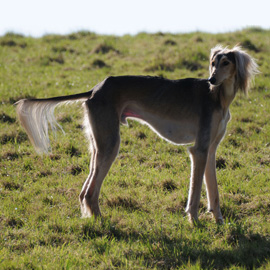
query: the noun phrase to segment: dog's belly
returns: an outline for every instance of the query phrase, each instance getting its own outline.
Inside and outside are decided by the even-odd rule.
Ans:
[[[126,125],[126,118],[130,118],[146,124],[155,132],[162,138],[175,144],[189,144],[194,142],[196,137],[197,129],[197,125],[192,122],[192,121],[187,119],[183,119],[178,121],[170,119],[160,117],[155,114],[152,114],[148,112],[137,110],[132,108],[126,108],[123,112],[121,116],[121,122]]]
[[[152,119],[151,123],[150,124],[147,120],[146,122],[152,130],[153,130],[160,136],[166,140],[167,140],[175,144],[189,144],[194,142],[195,140],[195,132],[189,123],[179,122],[168,120]]]

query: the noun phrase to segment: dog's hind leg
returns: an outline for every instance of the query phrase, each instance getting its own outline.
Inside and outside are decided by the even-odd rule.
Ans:
[[[118,153],[120,143],[119,126],[119,121],[117,113],[111,109],[103,107],[102,108],[90,100],[87,101],[88,115],[91,128],[92,148],[93,146],[92,157],[90,167],[90,173],[84,185],[80,195],[82,214],[84,217],[97,216],[101,215],[98,199],[102,183]],[[101,115],[105,116],[105,115],[110,117],[106,118]]]
[[[92,173],[87,180],[84,190],[84,197],[82,201],[84,209],[84,215],[87,216],[93,216],[91,215],[97,216],[101,215],[98,200],[101,187],[102,183],[110,168],[116,156],[117,156],[120,142],[120,139],[108,141],[102,147],[98,147],[96,154],[94,158],[94,167]]]
[[[96,153],[97,153],[96,149],[94,145],[94,141],[91,135],[89,134],[88,134],[90,138],[90,143],[91,157],[89,169],[89,174],[84,184],[80,194],[79,197],[81,208],[82,217],[86,217],[89,216],[89,211],[87,211],[87,210],[84,203],[84,199],[88,186],[89,185],[93,175],[95,167]]]

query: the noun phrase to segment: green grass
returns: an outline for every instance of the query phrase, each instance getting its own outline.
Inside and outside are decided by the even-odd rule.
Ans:
[[[10,33],[0,37],[0,204],[0,269],[256,269],[270,269],[270,263],[270,93],[270,31],[254,28],[225,34],[192,33],[175,35],[162,33],[152,34],[141,33],[135,36],[102,36],[88,32],[78,32],[66,36],[50,35],[37,39]],[[232,119],[228,125],[227,134],[220,146],[217,155],[217,171],[222,211],[226,224],[217,226],[206,211],[207,202],[205,189],[203,188],[200,209],[200,225],[196,227],[190,225],[184,212],[189,188],[190,162],[186,149],[168,143],[162,140],[148,128],[132,121],[128,127],[121,126],[121,148],[118,156],[103,184],[100,199],[103,220],[81,219],[78,197],[82,185],[88,174],[89,159],[88,146],[81,129],[82,111],[79,105],[58,108],[56,115],[67,135],[59,133],[53,143],[53,155],[40,157],[36,154],[25,133],[16,120],[14,104],[20,98],[33,97],[39,98],[85,92],[109,75],[144,74],[163,76],[172,79],[188,77],[208,78],[208,56],[211,48],[217,44],[232,47],[239,42],[258,62],[261,73],[256,77],[249,97],[238,95],[231,107]]]

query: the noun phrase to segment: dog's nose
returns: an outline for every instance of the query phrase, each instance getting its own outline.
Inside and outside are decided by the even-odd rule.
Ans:
[[[214,85],[216,83],[216,79],[214,77],[210,77],[212,78],[209,78],[209,82]]]

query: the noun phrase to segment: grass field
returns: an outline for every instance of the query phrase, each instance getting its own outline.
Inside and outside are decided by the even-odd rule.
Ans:
[[[102,36],[88,32],[78,32],[66,36],[50,35],[37,39],[10,33],[0,37],[0,249],[0,269],[270,269],[270,71],[270,31],[254,28],[225,34],[194,33],[174,35],[161,33],[151,34],[141,33],[135,36]],[[129,122],[129,127],[121,126],[122,141],[119,155],[104,182],[100,198],[100,205],[104,216],[102,220],[81,219],[78,198],[82,185],[88,174],[89,160],[88,146],[82,131],[82,111],[79,105],[57,108],[56,116],[67,134],[58,133],[56,139],[52,139],[53,153],[48,156],[38,156],[17,121],[13,103],[22,98],[31,97],[39,98],[85,92],[109,75],[156,75],[174,79],[189,77],[208,78],[208,56],[211,48],[217,44],[231,47],[239,43],[258,61],[261,73],[256,78],[248,97],[238,95],[231,107],[232,119],[229,123],[226,136],[218,149],[217,158],[217,170],[222,211],[226,224],[217,226],[207,211],[206,191],[203,187],[200,209],[200,225],[196,227],[190,225],[184,212],[189,188],[190,162],[186,148],[173,145],[162,140],[148,128],[135,122]]]

